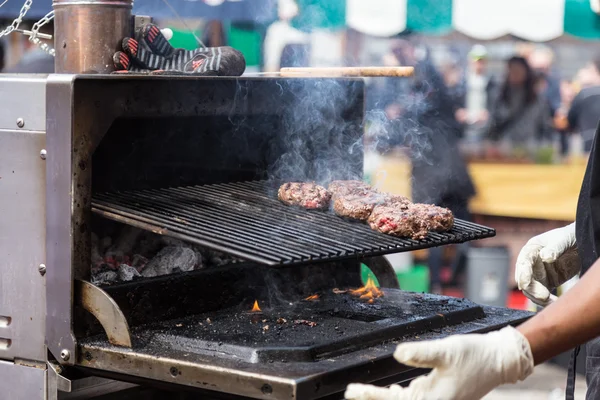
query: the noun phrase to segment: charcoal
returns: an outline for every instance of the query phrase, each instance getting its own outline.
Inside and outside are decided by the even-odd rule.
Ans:
[[[130,281],[134,279],[135,277],[139,277],[141,276],[137,269],[132,266],[130,266],[126,264],[119,265],[118,276],[121,281]]]
[[[142,271],[141,275],[145,277],[152,277],[170,274],[176,271],[191,271],[197,263],[197,257],[195,252],[191,249],[187,247],[167,246],[160,251],[147,265],[145,269]]]
[[[167,246],[184,247],[191,247],[191,245],[179,239],[174,238],[166,236],[163,236],[162,239],[163,245]]]
[[[138,272],[141,272],[146,266],[149,261],[148,259],[140,254],[134,254],[131,261],[130,265],[135,268]]]
[[[196,255],[197,262],[196,263],[194,270],[197,270],[204,269],[206,265],[203,260],[203,257],[201,252],[194,250],[194,252]]]
[[[92,276],[92,283],[96,285],[100,285],[109,284],[115,282],[118,278],[118,274],[114,271],[109,270],[107,271],[101,272]]]
[[[140,237],[139,242],[136,247],[135,252],[147,258],[151,258],[161,249],[165,246],[162,236],[149,232],[144,232],[144,234]]]

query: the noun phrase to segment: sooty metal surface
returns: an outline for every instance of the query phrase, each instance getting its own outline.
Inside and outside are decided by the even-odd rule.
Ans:
[[[530,312],[478,306],[470,301],[427,294],[405,292],[395,289],[385,289],[385,295],[369,304],[348,294],[322,293],[318,301],[301,300],[289,303],[278,301],[273,305],[264,299],[261,313],[251,313],[252,301],[225,309],[138,326],[132,329],[132,349],[109,345],[104,334],[80,339],[77,365],[124,380],[147,379],[253,398],[312,400],[338,393],[340,399],[347,384],[353,382],[387,384],[407,381],[425,372],[399,364],[392,357],[396,345],[401,342],[439,338],[452,334],[489,331],[521,322],[531,316]]]
[[[207,352],[216,352],[222,357],[231,357],[253,363],[266,362],[310,362],[364,348],[410,334],[417,335],[447,326],[471,321],[486,317],[481,307],[467,300],[403,292],[396,289],[387,289],[385,297],[376,299],[372,305],[348,293],[323,293],[315,300],[304,300],[274,307],[262,303],[260,311],[251,312],[252,303],[237,307],[154,324],[142,328],[147,335],[150,331],[154,341],[161,341],[180,351]]]
[[[93,196],[92,211],[108,218],[161,234],[178,238],[266,265],[282,265],[357,257],[364,257],[408,251],[495,236],[494,229],[456,219],[454,229],[445,233],[430,233],[424,240],[417,240],[398,238],[372,231],[368,225],[343,219],[329,212],[307,210],[286,206],[277,200],[277,185],[268,181],[247,182],[112,193],[100,193]]]

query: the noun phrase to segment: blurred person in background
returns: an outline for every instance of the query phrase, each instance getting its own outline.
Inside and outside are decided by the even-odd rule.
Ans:
[[[580,85],[581,89],[572,102],[567,115],[568,127],[570,131],[579,133],[583,141],[583,151],[588,152],[591,150],[600,113],[600,57],[592,63],[588,64],[578,75]]]
[[[465,79],[463,70],[456,56],[451,55],[447,61],[441,66],[441,72],[448,96],[450,97],[450,101],[454,104],[458,104],[464,96],[466,88],[465,87]]]
[[[554,126],[560,136],[560,153],[563,157],[567,155],[569,151],[569,135],[570,135],[567,116],[573,100],[576,94],[572,82],[565,80],[560,82],[561,104],[554,114]]]
[[[458,103],[459,107],[454,115],[456,119],[464,128],[464,144],[465,150],[468,154],[477,153],[477,149],[478,145],[485,135],[489,128],[489,119],[490,111],[497,96],[497,84],[494,78],[488,71],[488,58],[487,49],[481,45],[475,45],[468,54],[469,62],[469,69],[466,76],[466,89],[463,98],[459,99]]]
[[[28,37],[22,35],[25,48],[25,52],[17,64],[1,71],[7,73],[38,73],[47,74],[54,73],[54,57],[42,50],[39,46],[28,40]],[[40,28],[39,32],[54,35],[54,29],[53,20]],[[29,21],[23,21],[20,26],[23,30],[31,30],[33,26],[33,22]]]
[[[309,62],[310,42],[310,35],[297,29],[292,26],[291,22],[299,13],[299,7],[295,0],[277,0],[278,14],[278,20],[272,23],[267,29],[263,46],[264,60],[264,64],[263,68],[265,72],[278,72],[280,68],[289,67],[307,67]]]
[[[491,114],[490,129],[488,136],[492,143],[487,150],[488,156],[494,158],[498,156],[523,156],[515,153],[519,150],[531,153],[543,142],[552,138],[552,130],[550,113],[546,99],[536,93],[536,78],[533,71],[524,58],[515,56],[508,60],[507,65],[506,79],[501,88]]]
[[[548,103],[551,116],[553,118],[561,103],[560,84],[561,80],[553,66],[554,56],[552,50],[546,47],[538,47],[533,50],[526,59],[532,70],[545,80],[545,85],[541,94],[545,98]]]
[[[410,149],[412,169],[412,198],[414,202],[434,204],[449,208],[456,217],[467,221],[471,219],[468,205],[470,198],[475,195],[475,189],[465,163],[458,150],[460,127],[454,118],[455,106],[448,94],[442,77],[434,67],[426,50],[415,46],[411,41],[399,39],[393,42],[392,52],[401,66],[414,66],[415,72],[411,79],[391,79],[384,89],[388,92],[382,97],[381,102],[394,128],[388,139],[388,146],[406,146]],[[428,262],[430,273],[431,292],[441,293],[441,279],[440,274],[443,262],[443,248],[430,248]],[[452,265],[453,271],[457,271],[465,257],[467,245],[459,245]]]

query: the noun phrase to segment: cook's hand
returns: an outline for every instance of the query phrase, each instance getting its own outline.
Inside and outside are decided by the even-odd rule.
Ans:
[[[349,384],[344,397],[349,400],[478,400],[499,385],[516,382],[524,379],[533,372],[534,362],[529,343],[525,337],[513,327],[506,327],[499,331],[482,334],[459,335],[437,340],[402,344],[398,346],[394,356],[401,364],[421,368],[433,368],[432,372],[426,376],[418,377],[405,389],[396,384],[388,388],[382,388],[369,385],[357,384]]]
[[[575,222],[565,227],[552,230],[532,238],[527,243],[521,250],[516,262],[515,279],[519,288],[530,300],[541,306],[545,306],[556,300],[556,297],[549,292],[564,283],[579,273],[582,266],[577,252],[575,232]]]

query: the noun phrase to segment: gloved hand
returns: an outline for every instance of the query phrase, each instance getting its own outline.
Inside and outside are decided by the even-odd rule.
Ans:
[[[115,73],[131,73],[154,74],[182,75],[219,76],[241,76],[245,70],[246,62],[242,53],[228,46],[207,48],[200,48],[193,50],[177,49],[172,47],[163,33],[156,25],[148,24],[139,32],[137,39],[129,38],[123,38],[121,45],[123,51],[119,51],[114,54],[113,59],[116,69]]]
[[[430,374],[416,378],[405,389],[396,384],[388,388],[382,388],[369,385],[357,384],[350,384],[345,393],[345,399],[352,400],[478,400],[497,386],[523,380],[533,372],[534,362],[529,343],[525,337],[513,327],[506,327],[499,331],[482,334],[457,335],[438,340],[400,344],[394,355],[395,359],[405,365],[421,368],[434,368]]]
[[[532,238],[527,243],[521,250],[516,262],[515,279],[520,290],[532,301],[541,306],[545,306],[556,300],[556,297],[549,292],[564,283],[579,273],[582,266],[577,252],[575,232],[575,222],[565,227],[552,230]]]

